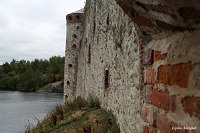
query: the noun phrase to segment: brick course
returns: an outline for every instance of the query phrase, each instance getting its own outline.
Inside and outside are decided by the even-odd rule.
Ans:
[[[176,98],[175,96],[172,96],[168,93],[170,92],[164,91],[160,91],[157,89],[153,89],[150,87],[151,88],[147,88],[143,90],[143,98],[146,102],[150,103],[167,111],[171,111],[174,112],[176,108],[175,102]]]
[[[189,77],[190,73],[192,69],[191,63],[184,63],[186,64],[181,63],[183,64],[169,65],[163,65],[158,68],[158,83],[162,83],[170,85],[177,85],[181,87],[186,88],[188,87]]]

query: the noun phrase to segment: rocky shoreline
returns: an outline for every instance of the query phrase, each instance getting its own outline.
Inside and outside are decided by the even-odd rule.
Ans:
[[[41,88],[36,91],[38,92],[46,92],[59,93],[63,93],[64,89],[63,88],[63,81],[56,81],[58,82],[50,83]]]

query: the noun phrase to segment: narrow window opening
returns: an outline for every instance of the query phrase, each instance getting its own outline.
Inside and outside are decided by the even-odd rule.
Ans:
[[[78,16],[77,14],[76,19],[79,20],[80,18],[79,14]]]
[[[67,81],[67,85],[70,85],[70,83],[71,82]]]
[[[79,30],[80,28],[78,25],[76,29]]]
[[[72,64],[69,64],[68,67],[72,67]]]
[[[109,14],[106,21],[107,26],[108,24],[109,26],[110,21],[109,18]]]
[[[75,34],[72,35],[73,38],[77,38],[77,35]]]
[[[72,17],[70,15],[68,18],[69,21],[72,21]]]
[[[94,23],[93,27],[94,25],[93,29],[94,34],[96,29],[96,24],[95,19],[93,23]]]
[[[88,55],[88,62],[90,65],[91,61],[91,48],[89,44]]]
[[[105,89],[106,91],[109,87],[109,71],[107,67],[105,70],[105,79],[104,83]]]
[[[74,44],[73,43],[72,48],[76,49],[74,48],[76,48],[78,47]]]

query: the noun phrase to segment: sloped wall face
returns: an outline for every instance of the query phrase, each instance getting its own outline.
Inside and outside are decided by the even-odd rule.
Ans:
[[[188,133],[200,133],[200,67],[200,31],[195,31],[193,32],[189,32],[175,33],[172,35],[163,39],[154,39],[148,43],[144,50],[143,58],[144,72],[144,81],[145,85],[142,91],[142,98],[144,101],[143,107],[141,111],[141,118],[145,121],[148,126],[144,126],[144,133],[149,132],[154,132],[159,131],[162,133],[166,133],[175,132]]]
[[[100,0],[96,1],[92,0],[88,0],[86,4],[85,11],[85,27],[78,57],[78,74],[76,92],[76,96],[80,95],[86,98],[90,95],[96,96],[100,100],[102,107],[112,111],[116,116],[121,128],[121,132],[134,133],[139,133],[142,125],[140,115],[140,96],[139,92],[140,88],[140,67],[138,42],[136,30],[134,25],[126,14],[112,0]]]

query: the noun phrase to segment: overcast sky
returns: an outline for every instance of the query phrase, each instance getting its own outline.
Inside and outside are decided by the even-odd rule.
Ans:
[[[85,0],[0,0],[0,64],[5,62],[9,62],[13,59],[19,60],[23,59],[28,60],[32,60],[36,58],[43,59],[47,59],[53,55],[57,55],[64,56],[65,46],[66,27],[66,23],[65,16],[70,13],[80,9],[84,7]]]

